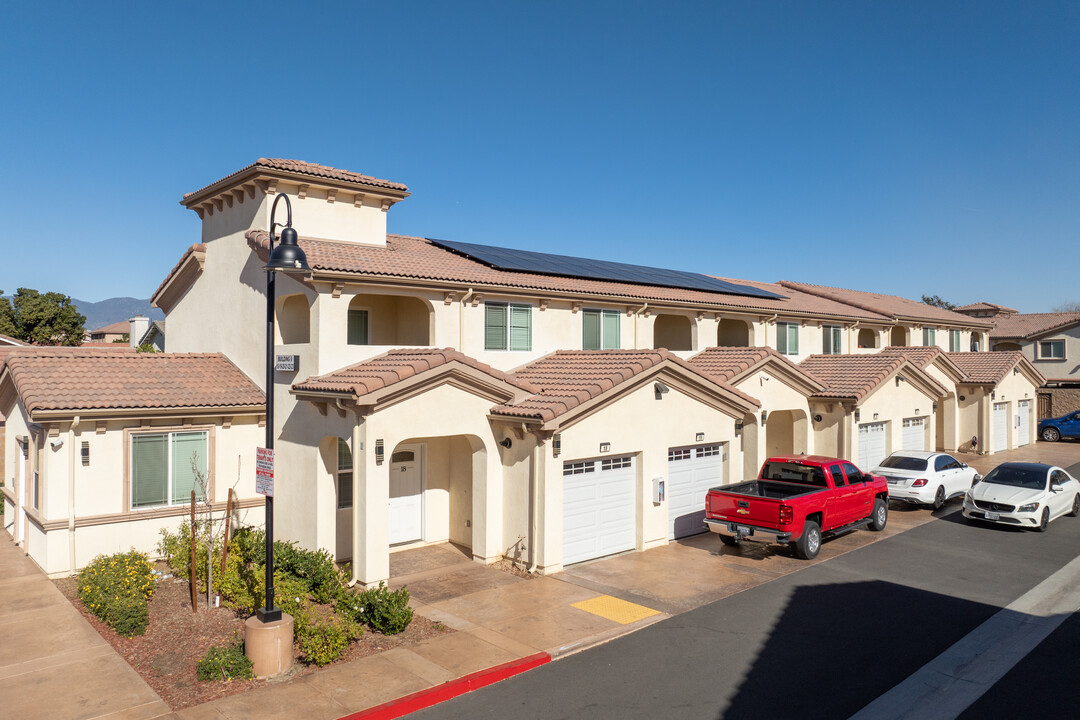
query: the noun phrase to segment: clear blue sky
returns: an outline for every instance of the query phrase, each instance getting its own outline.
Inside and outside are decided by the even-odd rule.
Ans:
[[[265,156],[317,162],[406,183],[414,195],[389,211],[391,232],[564,253],[758,280],[796,280],[904,295],[937,294],[957,304],[986,300],[1037,313],[1080,297],[1080,2],[542,2],[159,3],[7,2],[0,11],[0,222],[5,234],[0,289],[57,290],[91,302],[120,294],[148,298],[188,245],[199,240],[199,218],[177,204],[181,196]]]

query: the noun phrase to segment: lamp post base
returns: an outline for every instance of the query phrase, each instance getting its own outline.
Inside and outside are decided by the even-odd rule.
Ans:
[[[274,622],[281,620],[283,615],[281,609],[276,607],[268,609],[261,607],[256,610],[256,617],[261,622],[265,623]]]
[[[245,622],[245,655],[252,661],[254,676],[259,677],[272,677],[283,674],[291,668],[293,660],[293,646],[294,620],[291,615],[282,614],[280,620],[265,622],[256,616],[248,618]]]

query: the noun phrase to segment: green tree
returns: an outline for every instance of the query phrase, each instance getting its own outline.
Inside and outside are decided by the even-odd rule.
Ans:
[[[955,310],[956,305],[945,300],[936,295],[922,295],[921,298],[923,303],[936,307],[948,310]]]
[[[69,296],[54,292],[41,293],[33,289],[19,288],[13,298],[0,300],[0,332],[23,341],[41,345],[58,345],[77,346],[83,344],[85,316],[81,315]]]

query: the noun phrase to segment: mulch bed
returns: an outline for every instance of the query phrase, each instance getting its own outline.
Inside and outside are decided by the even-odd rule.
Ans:
[[[131,638],[122,637],[86,610],[78,597],[77,578],[58,579],[54,583],[83,616],[141,676],[173,711],[251,690],[270,682],[285,682],[319,670],[317,666],[305,664],[294,655],[294,666],[283,679],[263,680],[197,681],[196,664],[212,646],[226,644],[243,635],[245,618],[230,608],[207,608],[205,594],[199,598],[198,612],[192,612],[189,582],[170,577],[160,580],[149,602],[149,626],[145,635]],[[412,645],[432,637],[453,631],[445,626],[415,614],[413,620],[405,631],[397,635],[385,636],[367,629],[335,664],[358,659],[394,648]],[[171,571],[160,562],[156,568],[167,575]]]

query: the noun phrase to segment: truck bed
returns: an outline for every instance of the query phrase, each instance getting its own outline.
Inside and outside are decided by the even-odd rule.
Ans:
[[[790,483],[781,481],[765,480],[754,480],[734,485],[711,488],[710,492],[765,498],[780,499],[786,499],[820,491],[824,488],[798,483]]]

